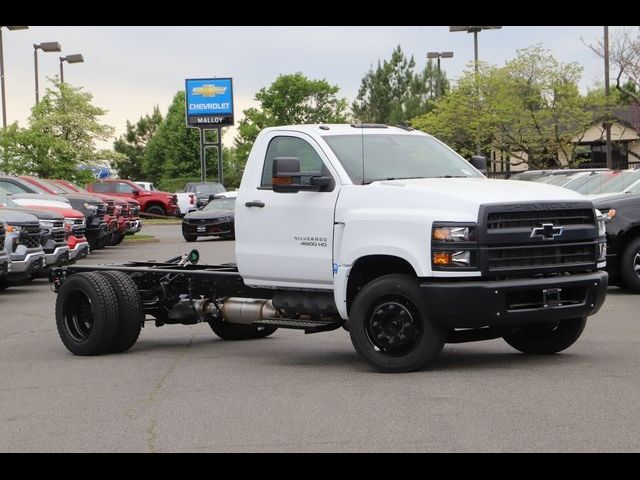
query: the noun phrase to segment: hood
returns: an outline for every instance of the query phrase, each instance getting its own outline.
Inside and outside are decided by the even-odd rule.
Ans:
[[[26,193],[18,193],[16,194],[11,194],[10,197],[13,198],[29,199],[52,200],[62,202],[70,203],[68,199],[64,197],[57,195],[48,194]]]
[[[60,197],[66,198],[73,203],[73,200],[80,200],[84,202],[95,203],[104,203],[101,199],[97,197],[92,194],[91,195],[87,194],[78,193],[76,194],[61,194]]]
[[[11,225],[38,224],[39,222],[37,217],[26,212],[18,209],[4,208],[0,208],[0,218],[4,218],[7,223]]]
[[[429,211],[433,217],[439,217],[444,221],[476,221],[480,205],[499,203],[505,204],[527,202],[535,203],[540,202],[571,201],[586,202],[585,197],[578,193],[561,187],[533,182],[509,180],[498,180],[483,178],[428,178],[424,179],[390,180],[374,182],[368,185],[352,185],[344,186],[339,196],[337,221],[344,221],[350,210],[354,208],[363,210],[372,209],[398,210],[396,214],[412,210]]]
[[[234,210],[228,210],[216,209],[214,210],[201,210],[189,213],[185,215],[184,220],[192,220],[214,219],[222,217],[234,217]]]
[[[640,205],[640,193],[623,193],[619,194],[609,195],[593,199],[593,203],[596,208],[607,208],[616,207],[623,204],[627,204],[631,203]]]
[[[28,206],[28,205],[23,208],[40,212],[49,212],[63,216],[65,218],[84,218],[84,216],[81,212],[71,208],[63,208],[48,206]]]
[[[40,220],[48,220],[63,221],[65,217],[59,213],[53,211],[41,210],[39,208],[35,209],[26,207],[16,208],[11,207],[11,211],[12,210],[18,211],[30,214],[36,217]]]

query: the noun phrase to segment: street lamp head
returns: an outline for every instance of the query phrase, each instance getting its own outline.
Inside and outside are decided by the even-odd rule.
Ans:
[[[448,51],[450,52],[441,52],[441,54],[440,54],[442,58],[453,58],[454,54],[455,53]]]
[[[440,53],[438,52],[428,52],[427,54],[427,58],[429,59],[438,58],[440,57]]]
[[[69,63],[80,63],[84,62],[83,55],[81,54],[74,54],[63,57],[60,57],[60,62],[64,62],[65,61]]]
[[[450,32],[463,32],[472,33],[479,32],[483,30],[496,29],[501,29],[503,26],[450,26],[449,29]]]
[[[61,51],[61,47],[59,43],[57,42],[45,42],[38,44],[34,44],[34,48],[43,50],[45,52],[59,52]]]

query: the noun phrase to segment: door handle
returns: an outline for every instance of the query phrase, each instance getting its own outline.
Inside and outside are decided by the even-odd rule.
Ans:
[[[245,203],[245,206],[249,208],[254,207],[262,208],[265,207],[265,203],[261,201],[250,201]]]

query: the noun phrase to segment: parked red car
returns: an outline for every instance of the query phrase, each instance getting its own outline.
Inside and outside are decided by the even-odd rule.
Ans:
[[[141,210],[146,213],[158,215],[175,216],[179,214],[178,204],[176,195],[168,192],[156,191],[151,192],[142,189],[132,181],[121,179],[113,179],[86,185],[86,190],[92,193],[101,193],[139,201],[141,205]]]

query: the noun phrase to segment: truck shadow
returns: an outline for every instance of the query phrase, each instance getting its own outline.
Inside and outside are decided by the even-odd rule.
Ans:
[[[164,350],[175,352],[182,349],[189,349],[189,355],[199,359],[234,358],[243,363],[254,362],[262,366],[269,365],[276,367],[306,367],[331,370],[342,369],[366,373],[381,374],[371,367],[348,345],[342,346],[332,345],[331,348],[310,350],[302,344],[298,347],[275,337],[237,342],[229,342],[214,338],[196,337],[188,346],[184,341],[160,340],[146,341],[141,339],[127,354],[132,355]],[[513,351],[483,351],[445,347],[444,351],[426,368],[415,373],[433,373],[453,371],[477,371],[514,370],[543,372],[549,368],[565,367],[574,363],[584,361],[584,355],[567,352],[554,355],[526,355]]]

